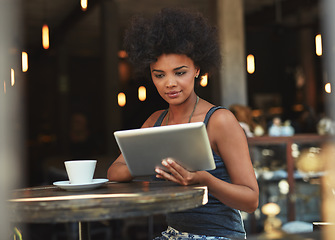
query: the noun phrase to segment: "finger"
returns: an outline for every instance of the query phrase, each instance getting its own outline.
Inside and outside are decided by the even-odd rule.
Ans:
[[[175,177],[169,173],[168,173],[163,170],[159,168],[156,168],[155,171],[157,173],[156,177],[161,178],[159,179],[164,179],[178,183],[180,183],[180,181]]]
[[[156,175],[160,177],[158,178],[167,179],[168,179],[170,175],[170,174],[163,170],[157,167],[155,170],[155,172],[158,174]]]
[[[186,176],[187,176],[188,172],[187,170],[177,163],[171,159],[165,159],[167,160],[163,160],[162,163],[171,173],[172,174],[176,177],[181,180]]]

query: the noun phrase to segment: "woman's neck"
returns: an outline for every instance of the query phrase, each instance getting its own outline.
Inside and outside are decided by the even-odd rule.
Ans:
[[[197,106],[199,100],[197,95],[195,94],[194,94],[182,104],[178,105],[169,105],[169,110],[167,118],[167,124],[176,124],[187,123],[192,121],[192,118],[196,110]]]

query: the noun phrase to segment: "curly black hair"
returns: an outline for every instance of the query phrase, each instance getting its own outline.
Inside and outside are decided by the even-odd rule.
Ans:
[[[184,54],[193,60],[195,66],[200,67],[200,76],[211,73],[219,68],[221,63],[221,58],[216,28],[210,25],[207,19],[199,13],[191,12],[184,9],[168,8],[164,8],[156,15],[152,19],[148,19],[138,16],[133,19],[129,28],[125,33],[124,46],[128,54],[130,62],[134,65],[137,74],[141,73],[145,76],[148,76],[151,63],[156,62],[158,57],[164,54]]]

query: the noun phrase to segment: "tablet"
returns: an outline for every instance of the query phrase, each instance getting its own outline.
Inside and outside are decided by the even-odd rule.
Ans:
[[[155,174],[155,168],[158,166],[164,169],[161,163],[163,159],[171,158],[189,171],[211,170],[216,168],[205,125],[203,122],[197,122],[195,123],[190,123],[137,129],[118,131],[114,132],[115,138],[122,153],[130,172],[133,177],[153,175]]]

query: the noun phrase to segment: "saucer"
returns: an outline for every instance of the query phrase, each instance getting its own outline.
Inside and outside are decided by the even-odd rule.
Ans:
[[[102,185],[103,183],[108,182],[108,179],[93,179],[92,182],[88,183],[78,184],[70,184],[70,182],[68,181],[57,181],[52,184],[62,189],[72,191],[79,191],[90,190],[98,187]]]

